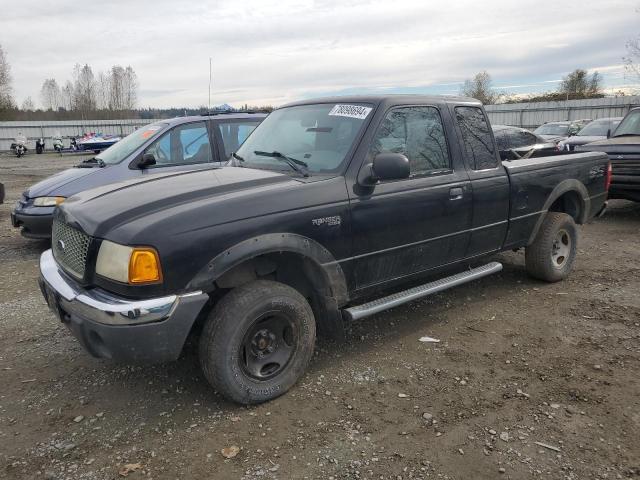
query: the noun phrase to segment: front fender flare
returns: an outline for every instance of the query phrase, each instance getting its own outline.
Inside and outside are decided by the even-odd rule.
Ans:
[[[187,286],[187,290],[201,290],[205,292],[211,291],[215,288],[214,283],[220,276],[246,261],[264,254],[284,252],[296,253],[313,262],[318,266],[338,305],[344,305],[348,300],[348,291],[345,275],[340,265],[329,251],[316,241],[302,235],[287,233],[272,233],[257,236],[243,241],[223,251],[210,260],[194,277]]]

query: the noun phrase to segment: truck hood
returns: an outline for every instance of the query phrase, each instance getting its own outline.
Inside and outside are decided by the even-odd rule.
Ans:
[[[586,135],[582,136],[576,135],[563,140],[562,143],[564,145],[582,145],[606,139],[606,136],[588,136]]]
[[[84,182],[78,182],[78,180],[89,176],[98,174],[105,169],[99,168],[70,168],[53,175],[31,186],[25,191],[25,195],[30,198],[45,196],[62,196],[67,197],[74,194],[83,189],[87,188]],[[74,183],[78,186],[74,189]]]
[[[210,170],[160,174],[116,183],[81,192],[64,202],[59,209],[69,223],[77,222],[84,231],[91,235],[101,237],[122,225],[129,225],[136,220],[144,218],[143,224],[149,222],[179,210],[186,204],[193,207],[202,202],[209,204],[216,201],[218,197],[228,197],[234,195],[249,195],[277,184],[300,183],[288,175],[271,171],[231,167]],[[244,211],[233,214],[240,217],[252,213]]]
[[[545,135],[543,134],[538,136],[542,137],[545,141],[557,143],[561,141],[565,140],[569,137],[565,136],[557,135]]]
[[[576,150],[583,151],[600,151],[608,153],[624,153],[628,152],[633,153],[640,153],[640,135],[628,136],[615,137],[590,143],[576,148]]]

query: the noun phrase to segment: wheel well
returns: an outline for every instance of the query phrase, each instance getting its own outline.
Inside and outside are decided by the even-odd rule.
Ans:
[[[334,297],[332,286],[322,267],[313,260],[298,253],[285,251],[262,254],[258,256],[250,258],[230,269],[215,280],[216,289],[212,293],[212,300],[215,301],[233,288],[258,279],[268,279],[280,282],[297,290],[308,300],[315,316],[319,332],[334,337],[344,337],[344,331],[335,331],[342,329],[342,318]]]
[[[563,213],[570,215],[577,224],[583,223],[583,202],[577,191],[567,191],[555,200],[549,208],[548,211]]]

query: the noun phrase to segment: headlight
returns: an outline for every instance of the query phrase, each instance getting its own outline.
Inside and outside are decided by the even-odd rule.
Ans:
[[[96,273],[107,278],[124,283],[135,284],[157,283],[162,281],[162,273],[158,253],[153,247],[131,247],[118,244],[107,240],[103,240],[99,250],[96,265]]]
[[[65,201],[65,197],[36,197],[34,200],[33,205],[37,207],[47,207],[56,206],[60,204]]]

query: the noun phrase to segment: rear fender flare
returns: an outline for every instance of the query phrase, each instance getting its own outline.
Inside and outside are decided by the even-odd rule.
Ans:
[[[348,290],[344,273],[340,265],[329,251],[316,241],[302,235],[286,233],[273,233],[258,236],[245,240],[223,251],[209,261],[188,284],[187,290],[201,290],[207,292],[212,291],[215,287],[214,283],[220,276],[246,261],[264,254],[284,252],[296,253],[313,262],[321,271],[334,299],[338,305],[344,305],[348,300]]]
[[[581,181],[574,179],[566,179],[559,183],[553,190],[547,199],[542,209],[542,213],[539,217],[529,238],[528,246],[534,241],[547,213],[555,201],[559,199],[563,195],[569,192],[575,192],[578,196],[580,203],[580,212],[575,223],[582,224],[587,221],[590,209],[590,199],[588,191]]]

